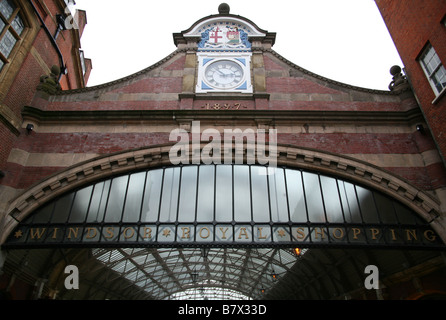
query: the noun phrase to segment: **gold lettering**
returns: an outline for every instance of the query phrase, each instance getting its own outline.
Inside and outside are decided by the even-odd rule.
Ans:
[[[89,227],[88,226],[87,231],[86,239],[91,239],[95,237],[96,237],[97,233],[97,229],[94,227]],[[93,233],[90,232],[93,231]]]
[[[181,227],[183,233],[182,234],[181,239],[189,239],[190,237],[190,228],[188,227]]]
[[[266,239],[266,236],[263,236],[262,233],[263,227],[258,227],[258,239]]]
[[[412,230],[406,229],[406,239],[409,240],[413,240],[411,239],[417,240],[416,231],[415,229],[410,229]]]
[[[372,235],[372,239],[375,240],[378,238],[376,236],[379,234],[380,230],[375,228],[370,228],[371,233]]]
[[[344,230],[341,228],[334,228],[332,232],[333,237],[336,239],[342,239],[344,236]],[[338,235],[337,233],[338,231]]]
[[[210,231],[209,228],[205,227],[201,227],[203,228],[200,228],[199,232],[199,236],[203,239],[207,239],[210,235]],[[202,232],[203,230],[207,230],[207,235],[205,236],[203,236]]]
[[[52,239],[56,239],[57,237],[57,235],[56,235],[59,228],[54,228],[53,233]]]
[[[131,238],[133,237],[135,232],[133,228],[131,227],[127,227],[123,230],[124,238],[127,239]],[[131,234],[129,236],[127,233],[128,230],[131,230]]]
[[[249,237],[247,231],[245,227],[241,227],[240,229],[240,233],[239,234],[238,239],[241,239],[242,235],[242,233],[245,237],[245,239],[249,239]]]
[[[424,232],[424,236],[426,239],[427,240],[432,242],[436,240],[436,236],[434,232],[431,230],[427,230]],[[427,234],[429,233],[430,235]]]
[[[392,234],[392,240],[394,241],[398,240],[396,239],[395,230],[394,229],[390,229],[390,230]]]
[[[149,227],[145,227],[144,230],[144,234],[143,238],[145,239],[149,238],[149,240],[152,236],[152,229]]]
[[[361,232],[362,231],[358,228],[352,228],[353,232],[353,239],[357,240],[359,238],[357,237]]]
[[[226,235],[225,235],[228,229],[228,227],[227,227],[224,229],[221,227],[219,228],[222,233],[222,239],[226,239]]]
[[[300,227],[296,229],[297,236],[295,237],[299,240],[303,240],[305,236],[304,229],[303,227]]]
[[[37,237],[37,239],[40,239],[42,237],[46,230],[46,228],[37,228],[36,230],[33,228],[31,228],[30,231],[31,239],[33,239]]]
[[[107,239],[110,239],[114,237],[114,228],[112,227],[107,227],[106,230],[106,234],[107,232],[108,236],[103,236]]]
[[[75,229],[70,227],[69,229],[68,238],[69,239],[71,239],[72,235],[72,233],[74,234],[74,238],[77,238],[78,236],[79,229],[77,226]]]
[[[325,239],[325,230],[320,228],[315,228],[314,231],[315,229],[315,239],[319,239],[319,236],[321,236],[321,239]],[[321,230],[319,231],[317,231],[317,229]]]

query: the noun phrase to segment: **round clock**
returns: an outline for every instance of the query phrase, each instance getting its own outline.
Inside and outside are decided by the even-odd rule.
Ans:
[[[243,68],[237,63],[233,61],[229,60],[220,60],[210,64],[205,70],[205,79],[208,84],[215,88],[220,89],[229,89],[237,87],[242,82],[244,73]]]

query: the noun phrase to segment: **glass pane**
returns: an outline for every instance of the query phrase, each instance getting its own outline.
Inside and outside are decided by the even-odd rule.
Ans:
[[[374,195],[377,207],[381,220],[382,223],[398,223],[392,202],[390,199],[380,194],[375,192]]]
[[[144,186],[146,178],[146,172],[142,172],[140,173],[132,174],[130,177],[125,204],[123,220],[125,222],[138,222],[140,218],[140,214],[141,208],[142,198],[144,190]]]
[[[217,167],[216,178],[216,221],[221,222],[228,222],[232,221],[232,193],[233,195],[232,186],[232,166],[228,165],[222,165]]]
[[[69,219],[69,223],[75,223],[84,222],[88,213],[88,209],[90,202],[91,195],[93,190],[93,186],[89,186],[76,192],[71,211]]]
[[[425,67],[429,75],[431,75],[433,71],[436,67],[436,63],[434,58],[436,54],[435,50],[430,46],[422,60]]]
[[[309,218],[311,222],[326,222],[320,187],[318,175],[312,173],[304,172],[303,175],[306,199],[307,199],[308,212]]]
[[[0,17],[0,34],[2,32],[6,24],[4,22]]]
[[[350,183],[342,181],[338,181],[338,183],[344,214],[346,222],[351,223],[362,223],[362,220],[359,208],[355,190],[354,186]]]
[[[199,181],[198,192],[197,215],[197,221],[204,222],[210,222],[214,220],[214,168],[213,164],[208,166],[199,166]]]
[[[54,212],[51,221],[53,223],[66,223],[68,219],[68,217],[73,199],[74,197],[74,193],[71,193],[61,198],[56,202]]]
[[[47,223],[49,222],[55,206],[55,202],[53,202],[40,209],[35,213],[37,214],[32,215],[27,219],[26,219],[24,223]]]
[[[249,166],[235,165],[234,168],[234,213],[235,221],[239,222],[242,221],[251,221],[250,189],[249,176]]]
[[[7,30],[4,36],[0,41],[0,52],[6,57],[8,57],[12,50],[17,40],[15,38],[9,30]]]
[[[294,170],[289,170],[285,170],[285,174],[287,186],[288,200],[291,219],[292,222],[307,222],[306,206],[305,201],[302,180],[301,172]]]
[[[182,222],[194,222],[195,220],[196,197],[197,181],[197,177],[198,171],[197,166],[182,167],[181,187],[180,196],[179,216],[178,220]]]
[[[285,184],[284,169],[280,169],[274,168],[271,170],[270,168],[268,177],[269,181],[269,189],[271,208],[271,220],[279,222],[285,222],[289,221],[288,210],[286,189]]]
[[[406,224],[423,223],[421,219],[404,206],[398,203],[399,202],[394,202],[395,210],[396,210],[398,219],[401,224]]]
[[[379,218],[374,201],[372,192],[359,186],[356,186],[357,193],[363,219],[364,223],[379,223]]]
[[[171,168],[165,169],[164,174],[162,194],[160,212],[160,221],[165,222],[174,222],[176,219],[178,199],[179,182],[180,172],[180,168],[176,167],[177,168]]]
[[[106,213],[105,218],[105,222],[119,222],[121,219],[122,213],[125,197],[128,180],[129,176],[118,177],[113,179],[111,183],[110,193],[109,193]]]
[[[154,222],[158,220],[158,216],[160,201],[161,187],[162,185],[163,171],[161,168],[156,170],[152,170],[147,173],[147,177],[146,181],[144,199],[142,213],[141,221],[146,222]]]
[[[21,18],[17,15],[14,19],[12,23],[11,24],[14,29],[17,33],[19,36],[22,33],[25,27],[23,22]]]
[[[15,8],[15,5],[9,0],[3,0],[1,1],[0,2],[0,12],[8,21],[11,16]]]
[[[270,222],[269,207],[269,201],[267,181],[267,172],[265,167],[251,167],[251,176],[252,198],[252,202],[253,218],[255,222]]]
[[[322,176],[320,178],[324,201],[327,218],[328,222],[335,223],[344,223],[343,213],[340,201],[338,189],[336,180],[330,177]]]
[[[445,66],[441,66],[434,74],[432,78],[436,88],[437,88],[438,92],[441,92],[446,86],[446,69],[443,67]]]
[[[432,75],[433,72],[437,66],[438,65],[435,59],[433,58],[431,59],[425,64],[429,75]]]
[[[90,207],[87,219],[87,222],[102,222],[104,217],[105,210],[105,206],[107,201],[107,197],[109,190],[111,181],[109,179],[108,181],[97,183],[94,188],[91,200]]]

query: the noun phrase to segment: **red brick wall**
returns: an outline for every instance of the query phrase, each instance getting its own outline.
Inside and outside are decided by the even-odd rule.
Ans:
[[[444,158],[446,158],[446,141],[445,137],[446,109],[446,96],[444,96],[435,104],[432,103],[436,96],[429,83],[418,61],[419,56],[428,43],[432,45],[443,63],[446,67],[446,27],[442,22],[446,15],[446,1],[442,0],[431,0],[427,1],[411,0],[400,1],[388,0],[375,0],[405,66],[407,75],[408,75],[428,121],[440,150]]]
[[[1,143],[0,152],[0,170],[4,170],[11,149],[16,139],[16,136],[6,127],[0,122],[0,139]],[[1,184],[1,179],[0,182]]]
[[[265,52],[264,56],[267,88],[270,98],[265,101],[265,107],[271,111],[277,110],[312,111],[356,111],[405,112],[418,107],[415,99],[409,95],[400,96],[384,92],[356,88],[339,84],[313,76],[293,67],[271,54]],[[53,97],[49,100],[35,99],[32,105],[46,111],[142,110],[178,110],[183,107],[178,96],[181,92],[183,79],[181,71],[185,64],[185,53],[177,53],[156,66],[142,71],[136,75],[91,89],[69,92]],[[311,131],[303,131],[285,132],[279,130],[277,143],[315,149],[340,154],[357,155],[361,157],[374,156],[412,156],[420,160],[424,152],[435,152],[436,146],[430,135],[417,132],[414,124],[407,123],[402,132],[392,129],[393,124],[388,124],[389,130],[377,128],[384,125],[363,123],[372,131],[356,130],[356,126],[362,126],[351,121],[336,129]],[[169,143],[169,132],[152,130],[146,131],[142,128],[135,128],[136,132],[126,132],[115,129],[124,125],[113,122],[103,122],[99,131],[91,132],[77,124],[71,124],[72,129],[52,132],[35,132],[31,135],[21,136],[13,147],[31,154],[85,154],[102,155],[161,144]],[[413,167],[391,163],[383,168],[413,183],[424,190],[433,190],[446,185],[446,174],[441,162]],[[7,175],[2,183],[17,189],[23,189],[65,168],[52,166],[42,167],[23,166],[16,163],[8,163],[6,167]],[[214,110],[212,106],[241,102],[241,110],[253,110],[253,118],[258,107],[256,100],[224,100],[211,98],[197,99],[188,107],[196,110],[214,112],[216,119],[226,111],[224,109]],[[325,123],[316,121],[313,125],[323,127]]]
[[[23,63],[17,75],[14,79],[10,88],[3,101],[3,104],[7,105],[12,110],[13,110],[17,117],[21,118],[21,112],[23,107],[30,104],[35,94],[38,85],[40,81],[40,77],[46,73],[32,55],[28,54]],[[45,35],[40,32],[35,41],[35,48],[42,53],[42,57],[48,65],[57,61],[57,57],[53,52],[46,50],[44,43],[45,39]]]
[[[23,107],[31,105],[41,76],[48,73],[41,65],[34,55],[29,51],[24,59],[19,71],[15,75],[5,76],[6,81],[11,81],[9,92],[4,92],[4,98],[0,103],[8,107],[15,115],[20,120]],[[61,85],[63,89],[74,89],[83,87],[83,81],[78,77],[82,74],[76,71],[81,67],[77,64],[77,60],[73,53],[77,51],[76,44],[79,40],[74,39],[78,34],[72,30],[66,30],[57,39],[57,43],[63,55],[64,59],[69,71],[67,75],[62,76]],[[35,25],[40,29],[32,43],[33,50],[38,55],[41,60],[49,69],[54,65],[60,66],[60,62],[58,54],[38,20],[37,15],[33,12],[31,16],[35,19]],[[16,138],[14,134],[0,122],[0,137],[2,141],[0,151],[0,169],[2,171],[11,150],[12,143]],[[54,35],[56,31],[56,25],[50,16],[37,1],[33,1],[38,11],[42,17],[51,34]],[[56,1],[50,0],[44,1],[44,3],[54,17],[58,13],[63,13],[63,9],[56,5]],[[82,24],[86,22],[85,15],[81,20]],[[31,11],[31,6],[27,5]],[[81,24],[82,29],[85,26]]]
[[[102,155],[154,145],[169,143],[169,133],[164,132],[142,133],[86,133],[35,133],[17,142],[13,147],[30,153],[65,154],[86,154],[90,153]],[[418,132],[412,134],[362,134],[340,133],[306,133],[294,134],[278,133],[278,144],[285,144],[317,149],[340,154],[411,154],[415,155],[435,148],[431,139],[416,139]],[[444,168],[441,163],[435,163],[424,167],[383,167],[387,170],[410,181],[422,189],[427,190],[432,190],[446,185],[446,177]],[[3,179],[2,184],[15,188],[24,189],[37,182],[65,168],[62,167],[26,167],[13,163],[8,163],[5,169],[7,176]]]

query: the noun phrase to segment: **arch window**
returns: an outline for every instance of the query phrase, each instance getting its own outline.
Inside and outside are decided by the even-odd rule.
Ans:
[[[270,168],[254,165],[192,165],[181,167],[153,168],[146,171],[131,173],[95,183],[64,195],[40,208],[32,215],[23,221],[9,238],[6,245],[95,245],[130,245],[134,246],[157,245],[173,246],[180,245],[263,246],[267,245],[288,246],[336,245],[409,246],[443,246],[427,222],[399,202],[381,193],[341,179],[303,170],[287,168]]]
[[[3,69],[4,65],[8,63],[12,52],[17,43],[21,40],[21,36],[25,28],[24,20],[20,16],[20,9],[15,5],[13,1],[9,0],[4,0],[0,2],[0,71]]]

